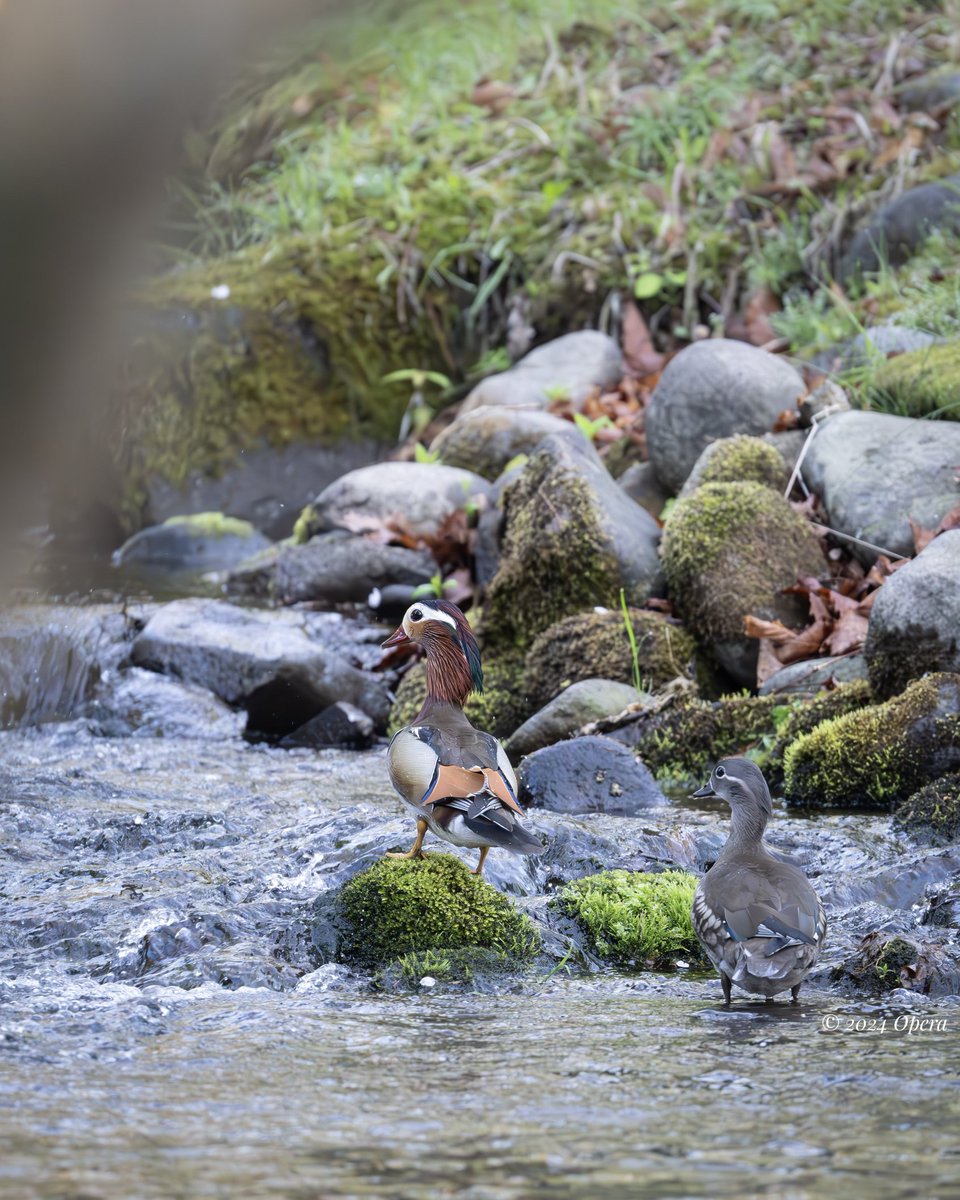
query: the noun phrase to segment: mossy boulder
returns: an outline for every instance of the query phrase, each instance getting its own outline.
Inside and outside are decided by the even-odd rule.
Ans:
[[[915,682],[899,697],[825,721],[790,744],[784,756],[784,794],[788,804],[818,808],[845,807],[885,808],[912,795],[925,784],[960,767],[960,674],[936,673]]]
[[[954,947],[936,942],[923,942],[897,934],[893,936],[878,929],[866,935],[855,952],[832,971],[835,980],[849,980],[860,988],[875,992],[885,992],[900,988],[930,996],[955,995],[960,989],[960,963]]]
[[[764,751],[758,760],[771,786],[779,787],[783,777],[783,763],[787,750],[794,741],[810,732],[823,722],[856,711],[872,704],[875,699],[866,680],[856,680],[828,691],[824,691],[807,698],[776,696],[780,704],[771,711],[776,735],[771,747]]]
[[[155,567],[171,570],[209,570],[233,567],[246,558],[269,549],[272,542],[248,522],[216,511],[171,517],[161,524],[142,529],[126,541],[113,555],[115,565],[137,565],[148,568]]]
[[[960,773],[953,773],[942,777],[926,785],[895,808],[893,826],[913,836],[938,842],[948,842],[960,840]]]
[[[523,657],[506,652],[495,656],[483,656],[484,690],[482,694],[471,694],[463,711],[475,727],[500,737],[507,737],[533,713],[534,707],[522,686]],[[399,729],[411,723],[421,708],[426,695],[426,670],[424,662],[418,662],[407,671],[398,688],[390,714],[388,732],[391,736]]]
[[[144,331],[132,349],[112,407],[104,416],[104,438],[112,450],[121,485],[120,514],[129,529],[141,526],[152,481],[158,478],[177,488],[195,471],[214,475],[234,465],[244,451],[299,442],[332,446],[363,440],[372,446],[394,441],[409,394],[381,384],[381,377],[402,362],[430,366],[439,354],[435,333],[424,323],[398,323],[392,299],[371,278],[361,247],[348,241],[321,251],[310,239],[296,238],[177,270],[151,281],[136,298]],[[338,469],[332,460],[330,479],[343,471],[342,459]]]
[[[760,483],[706,483],[673,507],[664,526],[662,556],[671,596],[683,622],[735,681],[746,686],[755,685],[758,642],[743,636],[744,617],[751,615],[797,627],[805,622],[804,606],[794,597],[780,594],[800,576],[817,576],[823,568],[823,554],[812,528],[779,494]]]
[[[383,859],[350,880],[339,894],[339,912],[342,929],[340,953],[345,960],[380,967],[410,953],[485,949],[519,960],[533,956],[540,942],[534,924],[503,895],[450,855],[433,853],[420,860]]]
[[[536,637],[527,654],[523,678],[524,691],[536,708],[542,707],[572,683],[591,678],[600,678],[627,683],[633,683],[634,663],[629,632],[620,609],[576,613],[553,624]],[[629,607],[628,613],[637,649],[637,665],[643,686],[653,692],[678,676],[692,677],[695,645],[691,636],[681,627],[652,612]]]
[[[558,416],[537,409],[499,406],[482,406],[462,413],[432,441],[430,450],[439,454],[441,463],[470,470],[492,481],[497,479],[507,465],[519,455],[531,453],[544,438],[552,433],[569,433],[568,423]]]
[[[741,754],[758,745],[775,731],[774,714],[778,707],[778,698],[743,695],[723,698],[713,702],[694,700],[681,701],[659,713],[641,719],[636,728],[635,751],[657,778],[690,781],[702,779],[720,758]]]
[[[782,493],[787,483],[788,475],[784,458],[776,448],[759,437],[737,435],[710,443],[699,456],[680,493],[681,498],[688,496],[704,483],[731,483],[749,481],[763,484]]]
[[[702,953],[692,926],[691,907],[698,880],[694,875],[675,870],[653,873],[613,870],[573,881],[564,888],[557,902],[562,911],[576,919],[594,953],[617,966],[637,969],[647,967],[671,967],[680,959],[700,961]]]
[[[873,377],[873,389],[885,403],[906,416],[960,420],[960,340],[941,344],[936,344],[890,358],[879,365]]]
[[[481,628],[487,643],[526,649],[537,635],[562,618],[597,605],[616,607],[621,588],[633,605],[645,602],[660,568],[656,550],[660,531],[653,518],[629,498],[608,474],[593,447],[575,429],[568,434],[555,434],[545,439],[501,497],[503,529],[499,567],[489,585]]]

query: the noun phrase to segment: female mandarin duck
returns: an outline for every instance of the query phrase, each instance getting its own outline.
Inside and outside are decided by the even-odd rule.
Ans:
[[[395,789],[418,812],[417,836],[411,851],[393,857],[422,858],[422,843],[427,830],[455,845],[480,849],[480,858],[474,874],[480,874],[490,847],[497,846],[522,855],[538,855],[544,847],[519,822],[523,813],[516,799],[517,783],[515,773],[498,739],[474,728],[462,711],[471,691],[482,692],[483,679],[479,649],[469,625],[460,609],[445,600],[423,600],[409,607],[399,628],[383,644],[385,648],[415,642],[426,651],[427,695],[418,717],[394,736],[388,750],[389,773]]]
[[[796,1004],[802,982],[818,959],[826,932],[826,919],[821,902],[801,869],[775,858],[764,847],[761,840],[773,807],[765,778],[757,766],[743,757],[719,761],[707,785],[692,794],[696,797],[720,796],[731,807],[731,832],[719,856],[696,890],[692,909],[693,927],[709,959],[719,969],[725,1003],[730,1004],[732,984],[768,999],[789,988]]]

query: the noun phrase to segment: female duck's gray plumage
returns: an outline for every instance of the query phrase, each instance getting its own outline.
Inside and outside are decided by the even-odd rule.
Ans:
[[[735,758],[718,762],[707,785],[693,794],[698,797],[718,795],[730,804],[732,817],[731,833],[715,864],[703,878],[695,894],[692,911],[694,929],[708,957],[720,972],[725,1002],[730,1003],[732,983],[746,991],[770,998],[788,989],[796,1002],[802,981],[818,959],[826,931],[826,919],[821,902],[800,868],[774,858],[761,842],[773,806],[763,773],[750,760]]]
[[[418,813],[418,834],[412,850],[402,857],[419,857],[426,830],[454,844],[481,850],[477,873],[481,873],[488,849],[495,846],[525,855],[540,854],[543,845],[521,826],[515,773],[499,741],[491,735],[475,729],[461,710],[471,691],[483,687],[478,648],[464,616],[456,606],[439,599],[412,604],[399,628],[384,645],[399,645],[413,640],[423,645],[427,654],[427,699],[414,721],[395,735],[388,750],[388,766],[393,786]]]

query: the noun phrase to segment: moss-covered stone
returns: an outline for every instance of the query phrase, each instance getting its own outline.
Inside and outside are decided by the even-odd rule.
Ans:
[[[523,660],[521,655],[504,653],[494,656],[483,656],[484,690],[482,694],[472,693],[463,711],[475,727],[500,737],[507,737],[531,715],[535,708],[523,687]],[[398,687],[390,715],[388,730],[390,736],[413,721],[420,710],[426,695],[426,671],[424,662],[418,662],[408,670]]]
[[[563,889],[557,903],[566,914],[575,918],[596,954],[619,966],[633,968],[673,966],[678,958],[700,961],[702,953],[692,926],[691,907],[698,878],[685,872],[672,870],[657,874],[615,870],[573,881]]]
[[[254,537],[258,532],[249,521],[227,516],[219,512],[205,512],[201,513],[173,516],[162,523],[166,526],[185,528],[188,532],[210,538],[225,537]]]
[[[656,546],[659,535],[655,522],[618,487],[605,470],[592,446],[578,435],[551,435],[530,458],[518,477],[504,489],[500,502],[504,517],[500,564],[487,592],[481,629],[486,644],[526,650],[538,634],[565,617],[596,606],[618,607],[621,588],[630,604],[644,603],[659,568]]]
[[[349,881],[340,894],[339,909],[344,928],[340,948],[342,958],[372,966],[384,965],[410,953],[461,951],[472,948],[486,949],[520,960],[531,957],[540,941],[533,922],[513,906],[508,899],[450,855],[434,853],[420,860],[383,859]]]
[[[818,575],[824,565],[819,543],[809,523],[795,513],[781,496],[761,483],[706,483],[673,507],[665,523],[662,556],[671,596],[681,617],[696,638],[711,648],[723,665],[741,684],[752,685],[755,681],[756,643],[744,638],[743,623],[747,614],[795,625],[802,623],[806,616],[795,598],[781,595],[781,590],[795,583],[798,576]]]
[[[778,492],[783,492],[788,478],[785,462],[779,451],[761,438],[743,435],[720,439],[707,446],[696,463],[681,492],[682,497],[688,495],[698,487],[708,483],[730,483],[750,481],[762,484]]]
[[[523,690],[535,709],[539,709],[570,684],[584,679],[598,678],[634,683],[634,662],[629,635],[622,612],[618,609],[598,612],[592,610],[567,617],[549,627],[535,639],[527,654],[523,678]],[[642,686],[653,692],[678,676],[692,677],[695,645],[689,634],[682,628],[653,613],[631,608],[628,612],[637,648],[637,664]]]
[[[960,773],[953,773],[942,777],[920,789],[896,808],[893,820],[894,827],[916,837],[926,838],[938,842],[950,842],[960,840]]]
[[[873,380],[873,389],[882,396],[884,407],[911,417],[934,417],[960,421],[960,340],[942,344],[936,344],[887,359],[877,367]]]
[[[914,682],[903,694],[882,704],[869,706],[826,721],[793,742],[784,753],[784,794],[789,804],[818,808],[841,807],[887,807],[912,795],[926,783],[960,766],[960,676],[940,672]]]
[[[864,937],[855,954],[838,966],[833,973],[835,979],[849,978],[860,986],[877,991],[887,991],[911,985],[911,968],[922,958],[924,951],[916,942],[898,935],[891,937],[879,931],[874,931]]]
[[[771,712],[777,733],[775,739],[758,761],[764,771],[771,786],[778,786],[782,783],[784,757],[789,746],[800,737],[810,732],[823,722],[856,711],[873,703],[874,698],[866,680],[857,680],[820,693],[808,698],[776,696],[781,703]]]
[[[426,321],[397,322],[393,303],[371,279],[363,248],[345,238],[321,252],[313,242],[301,237],[265,249],[258,247],[167,274],[149,283],[137,298],[145,331],[132,350],[115,401],[105,416],[105,434],[122,481],[121,515],[129,528],[138,525],[149,479],[159,476],[177,487],[193,469],[214,474],[235,462],[242,451],[264,443],[280,447],[297,440],[334,445],[346,438],[394,441],[408,396],[402,388],[383,386],[381,377],[402,362],[433,366],[440,356],[435,332]]]
[[[755,747],[775,732],[774,714],[779,705],[778,697],[744,695],[723,698],[713,702],[690,700],[682,702],[640,721],[635,749],[643,761],[659,780],[700,780],[719,758],[741,754]]]

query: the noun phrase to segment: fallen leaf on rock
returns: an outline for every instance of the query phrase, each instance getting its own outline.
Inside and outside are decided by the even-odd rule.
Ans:
[[[651,334],[636,304],[631,300],[625,307],[622,329],[622,347],[625,364],[630,372],[639,377],[647,376],[662,369],[666,357],[655,348]]]
[[[916,554],[920,554],[934,538],[944,531],[960,528],[960,503],[944,515],[935,530],[926,529],[909,517],[909,521]]]

